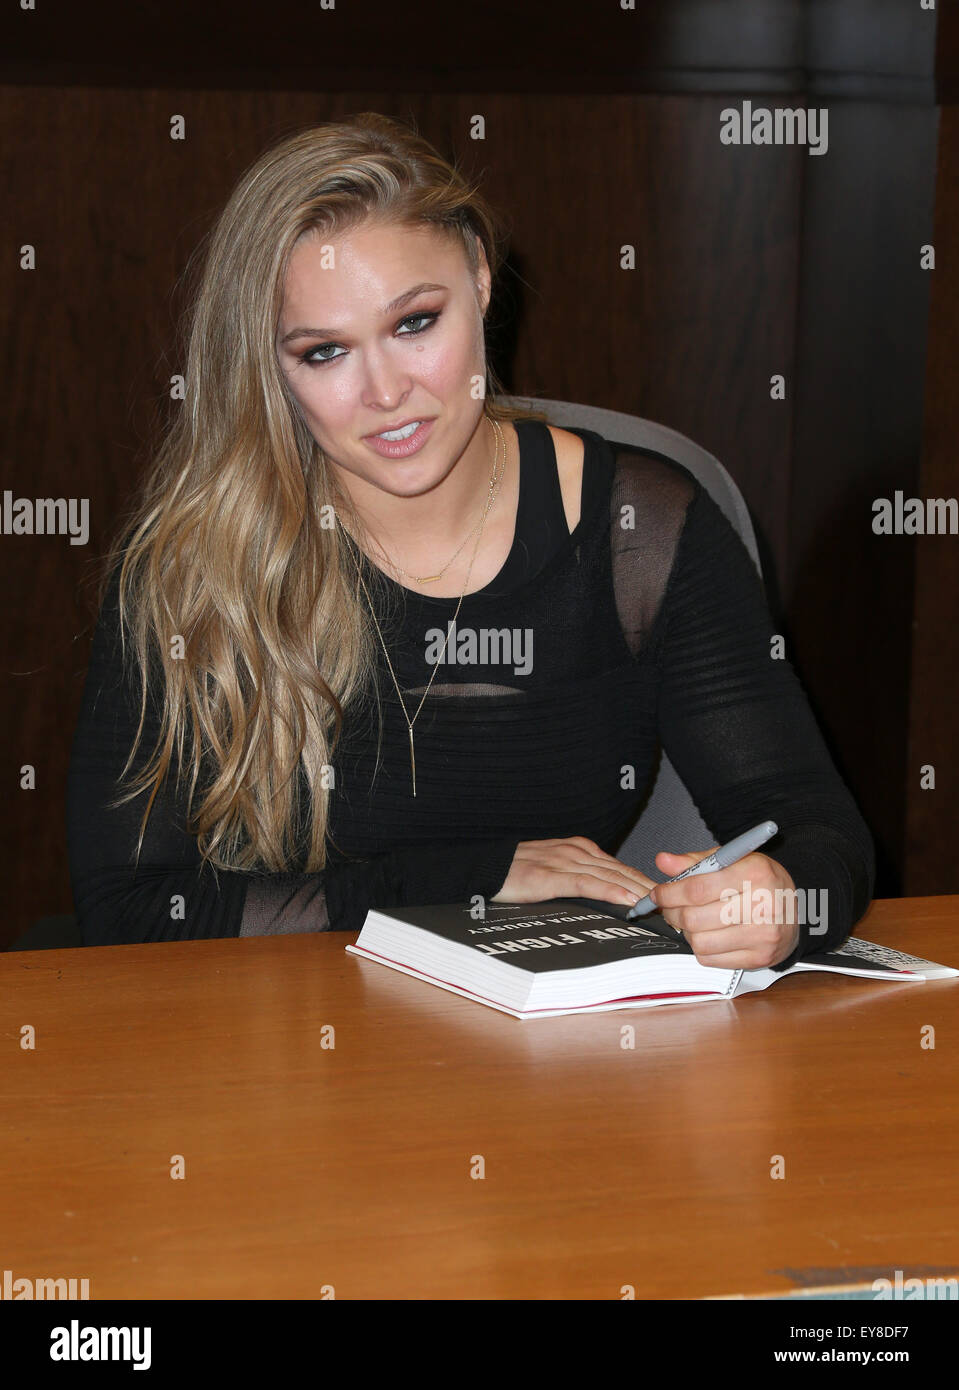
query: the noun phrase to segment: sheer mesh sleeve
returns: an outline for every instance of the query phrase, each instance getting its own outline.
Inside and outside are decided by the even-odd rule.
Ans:
[[[653,458],[632,455],[620,451],[610,493],[611,548],[616,606],[622,632],[634,657],[646,647],[662,604],[688,508],[698,485],[688,472]]]
[[[781,831],[763,850],[789,872],[797,888],[826,892],[828,930],[813,935],[814,923],[801,924],[797,950],[774,968],[780,972],[806,955],[835,948],[845,940],[872,900],[876,859],[871,834],[832,760],[791,662],[772,654],[773,625],[760,578],[741,539],[707,491],[685,469],[653,459],[619,458],[615,488],[617,502],[634,504],[639,523],[626,544],[613,533],[614,583],[623,631],[635,655],[647,644],[659,660],[658,732],[663,748],[720,843],[770,817]]]
[[[313,874],[255,874],[217,869],[202,860],[196,838],[185,829],[185,794],[175,794],[175,766],[157,795],[146,828],[138,866],[134,853],[148,791],[114,809],[106,804],[118,794],[117,781],[133,742],[139,718],[139,699],[132,677],[122,668],[115,580],[97,622],[68,772],[66,812],[68,853],[75,908],[85,944],[93,945],[334,930],[359,931],[370,908],[469,900],[475,893],[492,898],[505,882],[519,838],[472,842],[445,841],[339,863]],[[160,724],[156,702],[148,707],[135,770],[153,750]]]
[[[248,883],[239,935],[243,937],[259,935],[295,934],[331,930],[323,874],[300,876],[279,876],[255,877]]]

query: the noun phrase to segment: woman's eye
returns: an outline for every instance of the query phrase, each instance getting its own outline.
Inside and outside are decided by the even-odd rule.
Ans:
[[[422,320],[428,321],[421,327],[414,329],[400,336],[415,336],[428,330],[439,317],[441,311],[436,312],[422,312],[407,316],[400,323],[400,328],[405,324]],[[301,355],[301,361],[311,366],[320,365],[337,360],[341,353],[336,356],[316,357],[315,354],[337,347],[337,344],[331,343],[317,346]]]

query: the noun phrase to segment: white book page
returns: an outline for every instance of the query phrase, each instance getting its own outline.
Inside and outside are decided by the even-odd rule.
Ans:
[[[949,978],[959,976],[959,970],[886,946],[852,936],[837,950],[843,955],[855,957],[862,962],[862,970],[867,971],[871,965],[885,966],[898,971],[907,971],[917,978],[928,979]],[[800,960],[792,969],[807,970],[840,969],[838,964],[834,967],[828,967]],[[850,971],[856,968],[850,961]]]
[[[735,972],[729,982],[733,986],[722,993],[705,993],[698,996],[680,997],[669,995],[639,999],[620,1000],[583,1006],[552,1009],[539,1009],[523,1013],[468,989],[439,979],[408,966],[384,960],[354,943],[344,948],[346,952],[363,957],[427,983],[457,994],[525,1021],[537,1018],[554,1017],[578,1013],[644,1009],[658,1006],[721,1001],[735,994]]]

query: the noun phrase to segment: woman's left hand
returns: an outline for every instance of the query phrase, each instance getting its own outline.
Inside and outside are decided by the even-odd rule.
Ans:
[[[675,884],[659,884],[651,891],[658,910],[670,925],[683,932],[701,964],[724,969],[758,969],[775,965],[793,953],[799,938],[798,910],[793,879],[780,863],[756,850],[728,868],[691,876]],[[715,851],[675,854],[663,851],[656,854],[656,867],[672,878]],[[744,886],[749,883],[749,898],[744,897]]]

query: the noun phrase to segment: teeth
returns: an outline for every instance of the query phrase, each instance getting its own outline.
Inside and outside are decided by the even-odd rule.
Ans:
[[[417,430],[422,422],[418,421],[414,421],[409,425],[402,429],[381,434],[376,437],[389,441],[396,441],[408,438]]]

